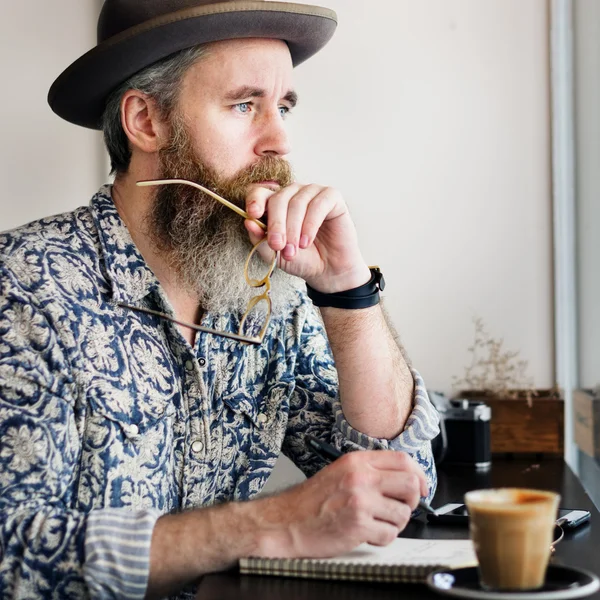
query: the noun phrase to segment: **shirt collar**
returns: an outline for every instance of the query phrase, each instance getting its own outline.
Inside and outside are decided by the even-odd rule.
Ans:
[[[90,210],[99,234],[100,245],[109,278],[112,288],[114,302],[135,303],[159,287],[159,283],[154,274],[148,266],[135,244],[125,224],[118,213],[112,198],[112,185],[103,185],[90,201]]]

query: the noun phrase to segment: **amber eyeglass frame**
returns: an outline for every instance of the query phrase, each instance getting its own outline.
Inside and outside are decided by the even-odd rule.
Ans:
[[[271,276],[278,260],[279,252],[275,252],[272,260],[269,265],[267,273],[262,279],[256,279],[249,276],[249,267],[253,257],[259,247],[267,238],[265,237],[252,247],[246,260],[244,268],[244,276],[248,285],[253,288],[265,288],[263,293],[251,298],[239,326],[237,334],[216,330],[180,320],[158,311],[124,303],[118,303],[119,307],[160,317],[184,327],[201,332],[228,338],[246,343],[255,344],[262,343],[269,324],[272,310],[271,291]],[[210,196],[245,219],[249,219],[266,231],[266,225],[260,221],[249,216],[244,210],[200,184],[184,179],[162,179],[160,180],[152,180],[138,181],[136,185],[142,187],[165,185],[177,185],[182,184],[194,187]],[[243,335],[244,327],[247,319],[251,312],[261,301],[266,301],[268,307],[265,317],[265,322],[257,335],[253,337]]]

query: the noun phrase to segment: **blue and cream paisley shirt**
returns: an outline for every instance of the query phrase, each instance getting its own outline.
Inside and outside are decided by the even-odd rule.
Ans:
[[[353,429],[345,420],[338,398],[337,374],[321,323],[308,298],[300,293],[288,313],[272,320],[262,345],[250,345],[199,333],[192,348],[172,322],[117,307],[119,301],[174,314],[159,284],[135,246],[112,201],[109,185],[93,197],[89,207],[39,221],[0,235],[0,598],[143,598],[148,580],[150,539],[156,519],[164,513],[226,501],[251,499],[263,488],[282,449],[309,477],[324,465],[304,448],[303,435],[310,432],[344,450],[359,448],[390,448],[410,453],[424,467],[433,494],[436,479],[429,441],[437,434],[437,416],[416,371],[414,407],[404,432],[394,440],[373,439]],[[237,330],[236,315],[205,314],[202,324],[217,329]]]

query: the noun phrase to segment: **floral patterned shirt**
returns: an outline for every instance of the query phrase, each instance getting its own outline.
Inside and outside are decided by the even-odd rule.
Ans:
[[[324,465],[304,448],[303,435],[310,432],[342,449],[387,448],[408,452],[424,467],[433,494],[436,479],[429,441],[438,433],[437,416],[416,370],[414,408],[403,433],[394,440],[373,439],[352,428],[345,419],[338,398],[337,375],[321,322],[307,297],[300,293],[288,312],[272,320],[262,345],[248,345],[217,336],[199,334],[192,348],[172,322],[118,307],[122,302],[174,314],[164,292],[134,244],[113,203],[110,186],[104,186],[86,207],[35,222],[0,236],[0,598],[144,598],[148,579],[150,538],[157,517],[168,512],[254,497],[264,486],[281,450],[309,477]],[[202,324],[217,329],[236,330],[239,315],[205,314]]]

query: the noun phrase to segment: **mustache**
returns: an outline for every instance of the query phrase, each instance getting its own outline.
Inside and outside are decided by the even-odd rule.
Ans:
[[[267,156],[262,158],[254,164],[249,167],[242,172],[240,179],[245,179],[250,183],[259,183],[263,181],[274,181],[283,186],[289,185],[293,181],[293,177],[290,165],[288,161],[282,158],[270,156]]]
[[[292,169],[288,161],[279,157],[269,156],[264,156],[256,162],[238,172],[232,179],[228,180],[214,181],[216,189],[211,190],[218,193],[227,199],[237,203],[242,207],[250,185],[260,183],[266,181],[273,181],[282,188],[290,185],[294,180]]]

